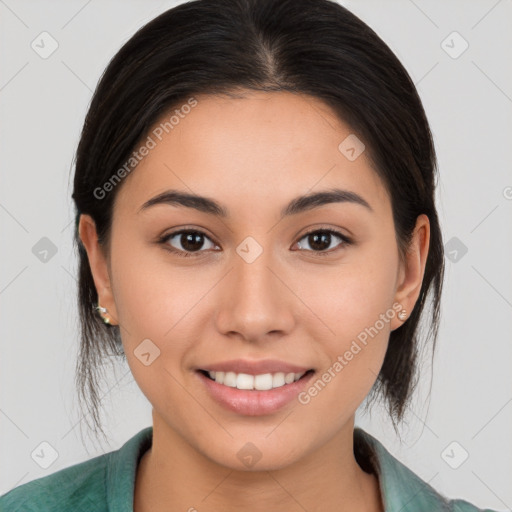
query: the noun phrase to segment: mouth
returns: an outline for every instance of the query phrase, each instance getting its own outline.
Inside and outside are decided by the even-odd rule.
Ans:
[[[286,373],[282,372],[268,373],[253,375],[245,373],[238,373],[230,371],[218,371],[198,370],[202,375],[218,384],[228,387],[235,388],[240,390],[257,391],[266,391],[278,388],[292,384],[309,375],[315,372],[312,368],[306,371],[297,373],[293,372]]]
[[[208,397],[226,410],[245,416],[256,416],[269,415],[280,411],[286,406],[293,403],[308,384],[315,374],[315,370],[311,369],[299,372],[280,372],[260,374],[237,373],[230,371],[226,371],[199,369],[195,371]]]

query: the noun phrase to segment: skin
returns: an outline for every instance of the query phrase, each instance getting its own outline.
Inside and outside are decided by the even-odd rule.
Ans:
[[[153,446],[142,458],[137,472],[134,505],[135,512],[188,510],[209,511],[269,511],[384,511],[376,476],[362,471],[353,454],[354,413],[372,387],[382,365],[391,331],[404,323],[395,315],[317,396],[304,406],[295,400],[274,414],[247,417],[224,409],[209,396],[194,369],[234,358],[259,359],[275,358],[315,369],[318,377],[349,349],[352,341],[397,302],[410,313],[420,292],[429,244],[429,222],[425,214],[418,217],[409,253],[403,261],[399,258],[389,194],[364,153],[351,162],[337,148],[352,131],[320,99],[283,92],[246,92],[245,97],[197,96],[198,103],[123,181],[115,202],[110,253],[105,255],[98,244],[93,220],[82,214],[78,228],[89,258],[100,304],[108,309],[111,324],[119,324],[127,360],[136,381],[153,407]],[[361,194],[374,211],[353,203],[332,203],[279,220],[280,210],[293,198],[335,186]],[[145,201],[170,188],[214,198],[231,212],[227,220],[183,206],[158,205],[136,213]],[[159,236],[184,227],[206,233],[202,249],[186,259],[172,253],[156,242]],[[334,229],[354,239],[350,246],[334,236],[323,257],[304,235],[311,228]],[[236,247],[249,235],[261,245],[263,253],[250,265],[236,253]],[[146,367],[133,352],[146,337],[159,347],[161,355]],[[249,470],[236,455],[248,441],[256,445],[263,457]],[[183,250],[183,238],[177,236],[165,243]]]

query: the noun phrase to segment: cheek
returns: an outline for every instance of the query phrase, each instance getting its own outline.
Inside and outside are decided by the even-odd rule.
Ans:
[[[154,338],[163,342],[166,337],[171,336],[175,327],[197,299],[195,291],[201,291],[191,280],[197,279],[191,269],[180,269],[170,264],[164,249],[142,240],[142,235],[135,233],[126,233],[113,238],[112,259],[114,261],[112,278],[119,323],[125,328],[127,336]]]
[[[178,383],[182,381],[182,366],[186,360],[186,356],[193,345],[194,335],[187,314],[197,301],[193,292],[184,293],[183,285],[169,273],[169,269],[155,265],[150,266],[150,270],[139,270],[139,262],[135,265],[133,259],[126,257],[122,263],[119,259],[116,264],[116,304],[119,321],[122,326],[121,332],[122,340],[128,364],[135,380],[143,393],[151,404],[173,403],[177,405],[186,400]]]
[[[395,313],[392,307],[396,290],[396,280],[398,265],[398,254],[395,247],[377,241],[359,250],[348,251],[345,258],[330,268],[321,268],[314,272],[303,272],[297,283],[297,288],[317,318],[323,320],[324,333],[330,333],[333,340],[344,340],[357,337],[359,333],[372,326],[387,312],[389,316]],[[320,328],[322,322],[317,322]]]
[[[120,324],[122,339],[128,361],[136,379],[144,390],[144,383],[155,377],[157,368],[160,376],[167,369],[173,373],[180,363],[194,338],[188,318],[198,301],[203,287],[198,283],[194,284],[189,281],[196,278],[193,273],[177,270],[166,262],[164,251],[144,246],[139,242],[130,242],[129,236],[117,238],[112,247],[113,272],[112,279],[118,320]],[[154,361],[147,365],[147,361]]]
[[[331,391],[324,394],[326,401],[333,400],[344,402],[345,406],[337,409],[342,410],[356,408],[370,390],[379,373],[386,353],[392,321],[396,314],[392,306],[394,301],[398,255],[393,246],[381,245],[378,250],[369,249],[348,255],[341,264],[328,273],[323,269],[316,277],[311,275],[302,279],[302,293],[316,318],[312,316],[309,325],[311,339],[321,340],[322,350],[330,357],[319,376]],[[317,390],[324,389],[321,381],[316,385]]]

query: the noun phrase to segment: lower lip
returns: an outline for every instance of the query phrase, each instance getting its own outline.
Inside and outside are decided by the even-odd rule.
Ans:
[[[221,384],[207,377],[199,371],[195,371],[214,400],[227,409],[236,413],[249,416],[256,416],[274,413],[293,401],[306,385],[313,376],[314,372],[309,373],[293,383],[269,390],[262,391],[254,390],[241,390]]]

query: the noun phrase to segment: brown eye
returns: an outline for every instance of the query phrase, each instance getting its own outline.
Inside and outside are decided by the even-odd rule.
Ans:
[[[190,256],[186,253],[205,252],[201,249],[210,249],[215,247],[215,244],[203,233],[199,231],[185,230],[181,230],[167,235],[160,240],[163,244],[170,246],[170,250],[184,256]]]
[[[340,246],[348,245],[352,242],[347,237],[336,231],[332,230],[317,230],[308,233],[301,238],[298,242],[298,248],[320,253],[335,252],[331,249],[337,250],[335,249]],[[339,241],[343,242],[340,245]],[[338,243],[335,242],[337,238]],[[301,241],[305,240],[305,242]]]

